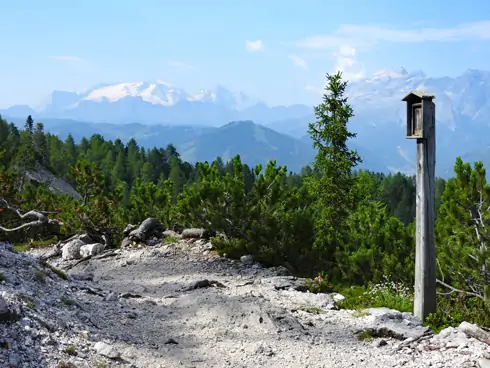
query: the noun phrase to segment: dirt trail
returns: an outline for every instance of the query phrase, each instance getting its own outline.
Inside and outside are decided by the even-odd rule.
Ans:
[[[22,303],[23,320],[10,325],[0,325],[5,341],[17,341],[2,361],[0,353],[0,367],[56,367],[59,361],[70,361],[77,367],[108,367],[123,366],[136,368],[211,367],[477,367],[477,362],[488,350],[488,346],[471,339],[459,341],[457,348],[448,348],[457,331],[439,342],[437,349],[427,348],[436,345],[435,338],[430,336],[422,342],[399,348],[402,341],[388,338],[359,342],[357,333],[373,326],[374,316],[357,317],[352,311],[335,310],[337,295],[305,293],[304,280],[286,276],[281,268],[262,268],[259,264],[247,265],[216,256],[199,248],[187,247],[183,241],[172,245],[119,250],[112,256],[83,262],[69,270],[70,281],[63,281],[48,269],[43,269],[46,275],[42,281],[37,278],[40,268],[32,257],[0,250],[0,270],[8,279],[0,284],[1,295],[12,308]],[[30,321],[29,329],[36,330],[37,338],[25,334],[24,320]],[[61,269],[70,264],[58,257],[50,263]],[[410,333],[410,321],[402,319],[399,324]],[[25,363],[21,365],[10,365],[12,359]],[[77,351],[73,354],[67,353],[70,346]],[[394,314],[389,311],[384,314],[392,319]],[[33,302],[26,303],[25,295]]]

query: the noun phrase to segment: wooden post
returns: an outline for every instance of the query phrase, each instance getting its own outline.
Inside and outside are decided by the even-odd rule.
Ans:
[[[435,150],[435,106],[432,100],[433,96],[419,93],[412,93],[405,98],[409,110],[407,114],[407,138],[417,138],[416,196],[416,242],[414,300],[414,315],[423,320],[431,313],[436,312],[436,277],[435,232]],[[422,122],[417,122],[413,112],[414,105],[422,110],[418,118],[422,118]],[[416,125],[421,125],[421,130],[411,129]],[[408,132],[415,132],[410,137]]]

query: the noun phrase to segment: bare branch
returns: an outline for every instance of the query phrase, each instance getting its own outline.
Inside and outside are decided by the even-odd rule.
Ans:
[[[449,289],[453,292],[457,293],[466,294],[466,295],[476,297],[482,300],[484,300],[484,297],[481,295],[476,293],[464,291],[453,287],[450,285],[438,279],[436,281],[443,286]]]
[[[7,232],[15,232],[21,230],[25,228],[34,227],[53,224],[61,225],[62,223],[55,219],[48,219],[43,212],[31,210],[23,214],[20,210],[9,205],[5,199],[0,199],[0,205],[3,205],[3,207],[17,214],[20,220],[35,219],[35,220],[23,224],[12,229],[6,228],[0,225],[0,230]]]
[[[439,259],[436,259],[436,262],[439,268],[441,274],[442,280],[443,282],[445,278],[444,275],[442,268],[440,264]]]

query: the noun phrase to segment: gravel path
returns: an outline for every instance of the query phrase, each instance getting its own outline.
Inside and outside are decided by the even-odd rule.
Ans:
[[[278,269],[260,269],[222,258],[165,249],[147,249],[128,252],[118,257],[98,261],[72,270],[82,275],[93,274],[93,283],[104,290],[111,290],[117,293],[135,293],[146,298],[120,299],[120,308],[133,311],[136,316],[124,317],[112,312],[114,301],[100,307],[101,314],[97,316],[99,327],[115,339],[115,346],[137,366],[164,367],[354,367],[435,367],[475,366],[467,354],[452,356],[452,352],[436,351],[429,352],[395,351],[400,341],[386,339],[386,346],[376,347],[376,343],[359,341],[356,334],[372,324],[368,317],[358,318],[349,310],[328,310],[331,297],[286,289],[295,283],[292,277],[288,286],[288,278],[277,276]],[[199,280],[215,280],[224,287],[210,287],[184,291]],[[446,358],[455,359],[449,366]]]
[[[0,367],[60,367],[59,361],[71,361],[77,367],[111,367],[122,366],[134,368],[209,367],[445,367],[478,367],[477,362],[489,351],[487,345],[469,338],[448,349],[447,339],[434,348],[426,348],[437,344],[432,340],[398,349],[401,341],[387,338],[373,341],[358,341],[357,332],[373,326],[373,316],[357,317],[352,311],[334,310],[336,295],[314,294],[301,291],[305,281],[282,275],[283,269],[264,269],[257,265],[246,265],[215,256],[199,248],[187,248],[182,244],[120,251],[111,257],[83,262],[69,270],[73,281],[62,281],[47,269],[44,281],[35,280],[40,270],[27,255],[7,255],[0,250],[0,270],[8,279],[0,284],[0,295],[12,306],[29,295],[35,308],[23,308],[24,319],[12,325],[0,325],[0,333],[6,336],[0,339]],[[18,341],[2,361],[2,341]],[[37,330],[38,338],[24,337],[25,323],[30,323],[29,329]],[[62,268],[68,264],[58,258],[51,263]],[[67,346],[76,346],[76,354],[67,354]],[[25,364],[11,365],[11,356]],[[49,321],[53,328],[45,328]]]

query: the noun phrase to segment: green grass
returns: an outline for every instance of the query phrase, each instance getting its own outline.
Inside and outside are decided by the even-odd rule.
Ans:
[[[76,355],[76,346],[72,345],[68,345],[64,350],[65,353],[69,355]]]
[[[35,277],[36,281],[43,281],[45,276],[45,272],[41,270],[37,270],[35,274]]]
[[[32,246],[31,244],[19,244],[15,245],[14,243],[14,250],[17,252],[24,252],[29,250],[33,247]]]
[[[177,243],[179,240],[179,238],[174,236],[168,236],[163,239],[163,244],[168,244]]]
[[[42,267],[48,268],[57,275],[64,280],[67,280],[68,278],[66,274],[62,271],[49,264],[48,262],[44,260],[40,260],[39,262]]]
[[[343,309],[355,310],[361,312],[363,309],[372,308],[384,307],[397,310],[401,312],[413,312],[413,295],[403,289],[399,290],[394,290],[383,284],[379,284],[366,287],[355,286],[341,290],[340,294],[346,298],[338,302],[338,306]]]
[[[393,283],[390,281],[386,280],[377,284],[371,284],[367,287],[355,286],[350,287],[339,290],[339,293],[346,298],[338,302],[338,306],[343,309],[355,310],[353,316],[357,317],[361,317],[366,315],[365,309],[372,308],[384,307],[404,312],[413,313],[413,291],[405,286]],[[429,315],[424,321],[424,325],[430,327],[436,334],[446,327],[457,327],[461,322],[466,321],[485,328],[490,328],[490,303],[486,303],[480,299],[474,297],[468,298],[465,294],[460,295],[442,296],[438,298],[437,309],[435,313]]]
[[[297,309],[310,313],[315,314],[320,314],[325,312],[321,309],[322,308],[312,306],[301,306]]]
[[[35,308],[35,302],[33,298],[25,294],[20,294],[20,297],[25,303],[28,308],[34,310]]]
[[[29,243],[19,244],[14,244],[14,250],[18,252],[24,252],[30,249],[41,248],[47,247],[52,245],[58,242],[58,238],[57,237],[53,237],[53,238],[45,240],[36,240]]]
[[[371,341],[375,338],[370,330],[365,330],[361,332],[360,332],[357,337],[359,341]]]
[[[72,306],[76,304],[76,302],[72,299],[67,298],[65,297],[61,297],[60,299],[62,303],[63,304],[67,306]]]
[[[363,311],[356,310],[355,312],[354,310],[353,316],[357,318],[366,317],[364,316],[370,315],[367,312]]]

